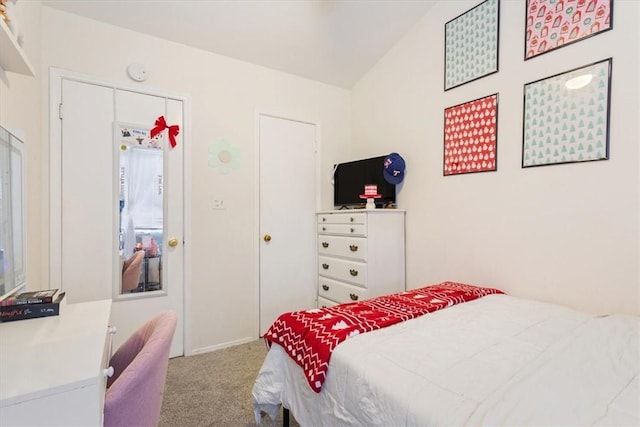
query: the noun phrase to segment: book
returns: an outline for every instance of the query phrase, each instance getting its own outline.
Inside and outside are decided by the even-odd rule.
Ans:
[[[13,321],[27,319],[58,315],[60,310],[60,303],[63,299],[65,295],[65,291],[57,295],[56,299],[48,303],[22,304],[10,306],[0,306],[0,323]]]
[[[0,307],[5,306],[10,306],[26,304],[30,304],[49,303],[53,302],[53,298],[58,291],[58,289],[49,289],[51,290],[30,291],[21,293],[1,301],[0,302]]]

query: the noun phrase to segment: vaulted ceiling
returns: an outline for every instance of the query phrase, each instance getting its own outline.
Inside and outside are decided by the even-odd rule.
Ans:
[[[44,5],[117,26],[133,30],[226,56],[345,88],[350,88],[435,4],[437,0],[155,0],[43,0]]]

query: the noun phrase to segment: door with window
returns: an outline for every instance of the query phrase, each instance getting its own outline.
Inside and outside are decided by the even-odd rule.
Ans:
[[[65,292],[68,304],[103,299],[113,299],[111,322],[116,328],[115,345],[119,345],[143,323],[162,311],[169,309],[177,311],[179,320],[171,350],[171,357],[184,354],[183,324],[184,274],[184,202],[183,173],[185,100],[163,94],[126,88],[64,71],[53,70],[51,91],[52,107],[58,114],[52,119],[51,188],[51,286]]]

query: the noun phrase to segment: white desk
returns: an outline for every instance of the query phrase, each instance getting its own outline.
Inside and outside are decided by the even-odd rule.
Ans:
[[[23,320],[0,324],[0,426],[102,426],[106,378],[103,371],[108,363],[109,339],[108,328],[111,305],[111,300],[105,300],[76,304],[61,304],[59,316]]]

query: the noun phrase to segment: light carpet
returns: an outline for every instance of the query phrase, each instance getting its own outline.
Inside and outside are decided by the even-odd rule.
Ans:
[[[160,427],[179,427],[200,426],[231,427],[256,426],[253,411],[251,393],[255,379],[267,353],[267,349],[262,338],[248,343],[194,356],[174,358],[169,361],[161,414]],[[267,415],[263,416],[260,427],[282,426],[282,410],[274,422]],[[291,416],[291,426],[298,426],[296,420]]]

